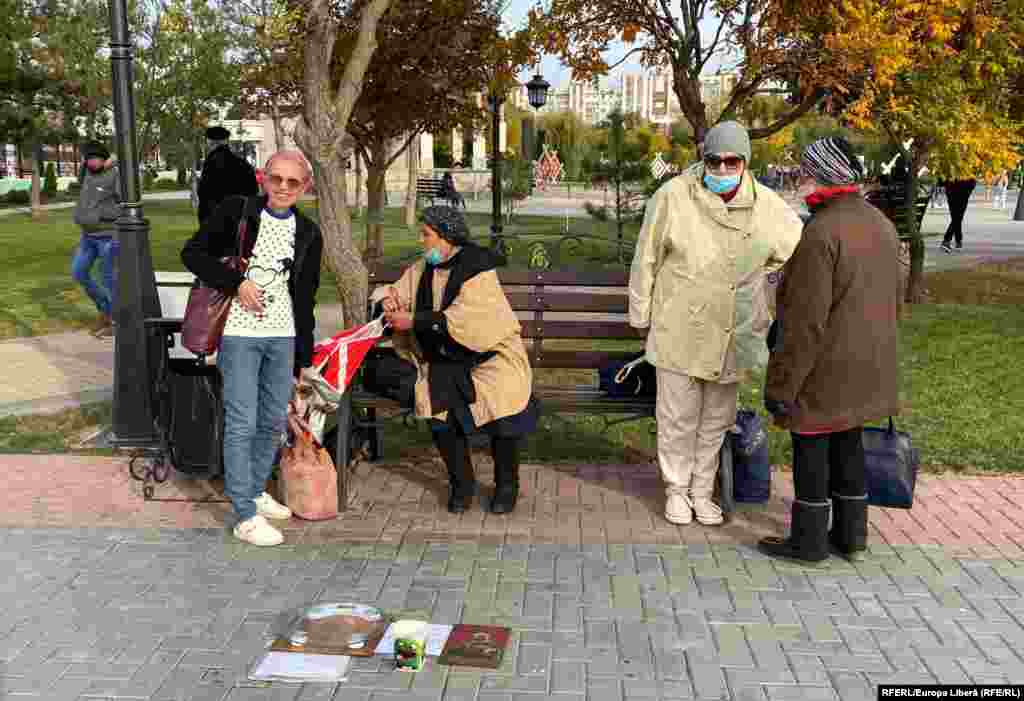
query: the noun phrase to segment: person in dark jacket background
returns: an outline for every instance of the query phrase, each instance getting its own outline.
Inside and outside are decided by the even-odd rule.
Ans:
[[[976,179],[968,179],[942,181],[945,190],[951,218],[951,222],[944,236],[941,246],[942,250],[947,253],[952,253],[951,244],[955,242],[956,249],[962,249],[963,243],[963,223],[970,198],[977,184]]]
[[[254,169],[250,164],[231,150],[228,144],[230,132],[222,126],[214,126],[206,131],[209,149],[209,154],[203,164],[198,187],[198,216],[200,223],[210,216],[220,203],[232,195],[251,196],[258,194],[259,190]]]
[[[264,491],[286,425],[287,405],[292,395],[293,379],[312,364],[315,296],[319,285],[323,242],[319,226],[295,208],[296,200],[312,185],[312,172],[306,159],[297,151],[281,151],[270,158],[266,166],[266,195],[251,198],[231,197],[203,222],[198,233],[186,243],[181,255],[184,265],[207,285],[225,290],[234,296],[217,359],[222,374],[225,415],[224,447],[225,493],[230,498],[239,520],[233,531],[240,540],[256,545],[276,545],[284,541],[281,533],[264,519],[290,519],[291,512]],[[247,227],[243,257],[248,263],[244,273],[230,269],[220,259],[237,254],[239,225],[244,217]]]
[[[830,545],[849,560],[858,559],[866,548],[868,516],[862,426],[866,422],[898,413],[897,323],[901,289],[897,233],[891,221],[862,197],[858,185],[864,173],[849,144],[841,138],[824,138],[809,145],[802,158],[802,189],[811,189],[806,200],[811,213],[800,242],[786,266],[778,297],[777,331],[767,370],[764,403],[777,424],[792,431],[795,496],[790,537],[761,539],[758,547],[769,555],[807,562],[827,559]],[[830,508],[833,526],[829,532]]]
[[[116,296],[114,270],[117,247],[115,222],[121,211],[119,174],[109,150],[100,143],[90,142],[82,148],[83,168],[79,198],[72,217],[81,230],[80,241],[72,260],[72,276],[80,284],[97,308],[99,315],[91,332],[98,337],[113,337],[113,309]],[[97,284],[90,271],[98,258],[101,264],[102,285]]]

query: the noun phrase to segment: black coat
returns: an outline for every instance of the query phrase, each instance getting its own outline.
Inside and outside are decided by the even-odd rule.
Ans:
[[[254,169],[249,163],[232,152],[228,146],[220,146],[211,151],[204,163],[198,187],[198,216],[200,223],[211,215],[220,203],[232,195],[253,196],[258,194],[259,190]]]
[[[259,232],[260,216],[267,203],[266,196],[252,198],[234,197],[225,201],[201,226],[199,231],[185,244],[181,257],[184,265],[206,285],[222,289],[234,295],[245,278],[221,262],[221,258],[237,255],[239,223],[244,213],[248,223],[244,258],[251,257]],[[310,366],[313,352],[314,312],[316,294],[319,286],[323,239],[318,225],[293,207],[296,220],[295,243],[295,256],[288,285],[296,327],[295,370]]]

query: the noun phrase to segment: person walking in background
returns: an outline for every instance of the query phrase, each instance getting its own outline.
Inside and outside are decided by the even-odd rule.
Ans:
[[[1001,210],[1006,208],[1008,185],[1009,187],[1009,176],[1008,171],[1004,171],[995,179],[995,189],[993,206],[997,209]]]
[[[745,371],[763,365],[768,358],[764,343],[774,305],[773,272],[790,257],[799,240],[802,224],[796,212],[771,190],[757,182],[747,170],[752,151],[747,130],[737,122],[722,122],[705,136],[702,167],[669,180],[649,200],[630,273],[629,294],[629,324],[647,334],[646,359],[656,367],[657,387],[656,414],[659,467],[666,486],[665,518],[672,523],[714,525],[723,523],[722,511],[712,498],[724,436],[736,423],[738,383]]]
[[[764,404],[776,423],[792,432],[794,497],[789,538],[763,538],[758,547],[769,556],[815,563],[828,557],[830,543],[844,558],[857,560],[866,548],[868,516],[862,427],[865,422],[898,413],[897,323],[901,288],[898,235],[892,222],[861,195],[862,168],[849,144],[841,138],[824,138],[809,145],[802,158],[802,186],[811,215],[800,242],[785,268],[779,292],[776,331],[766,376]]]
[[[206,134],[208,141],[208,155],[203,164],[198,187],[198,208],[197,213],[200,223],[210,216],[220,203],[230,196],[254,196],[260,194],[254,168],[245,160],[234,153],[229,146],[230,132],[221,125],[207,129]]]
[[[951,222],[946,232],[941,245],[941,249],[948,254],[952,252],[951,244],[955,242],[956,249],[962,249],[963,243],[963,222],[968,206],[970,198],[977,184],[977,179],[948,180],[943,182],[951,218]]]
[[[90,142],[82,148],[83,166],[79,199],[73,213],[73,219],[81,230],[80,240],[72,261],[72,276],[82,287],[98,310],[98,317],[92,328],[92,334],[100,338],[108,338],[114,335],[113,311],[116,294],[115,283],[116,231],[115,222],[121,211],[119,174],[108,149],[100,143]],[[98,284],[92,277],[92,267],[98,259],[100,263],[102,284]]]

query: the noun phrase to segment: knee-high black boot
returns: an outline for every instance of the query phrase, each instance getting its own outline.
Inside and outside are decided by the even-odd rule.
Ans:
[[[792,509],[791,535],[787,538],[769,537],[759,541],[758,546],[761,551],[771,556],[806,563],[816,563],[827,559],[829,554],[828,533],[828,525],[830,502],[809,502],[795,500]]]
[[[455,429],[433,432],[434,442],[445,462],[448,471],[450,484],[449,497],[447,507],[450,513],[462,513],[472,505],[472,497],[478,492],[467,438],[458,434]]]
[[[832,494],[832,500],[833,518],[829,538],[832,547],[843,557],[852,562],[862,560],[867,547],[868,495],[851,496]]]
[[[491,438],[491,445],[495,466],[495,493],[491,508],[492,512],[498,514],[508,513],[514,510],[517,500],[519,489],[519,438]]]

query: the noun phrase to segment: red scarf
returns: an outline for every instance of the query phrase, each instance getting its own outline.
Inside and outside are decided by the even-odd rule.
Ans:
[[[845,185],[822,188],[816,190],[806,197],[805,201],[809,209],[813,210],[838,197],[846,194],[859,193],[860,189],[857,185]]]

